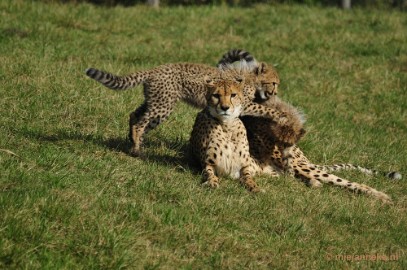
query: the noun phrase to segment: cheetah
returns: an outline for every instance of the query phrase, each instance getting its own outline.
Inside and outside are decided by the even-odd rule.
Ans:
[[[279,82],[279,77],[275,70],[264,63],[260,64],[256,64],[256,68],[250,67],[250,72],[245,67],[239,70],[231,69],[222,69],[201,64],[183,63],[175,63],[171,64],[165,64],[152,69],[136,72],[126,76],[118,76],[92,68],[86,69],[86,75],[107,87],[116,90],[123,90],[134,87],[142,83],[144,86],[144,95],[145,99],[143,104],[130,114],[129,127],[129,137],[132,142],[130,153],[135,156],[139,156],[143,139],[143,135],[156,127],[166,119],[174,109],[177,102],[181,100],[200,109],[206,107],[206,89],[203,80],[205,76],[223,78],[233,78],[243,76],[245,80],[244,89],[244,101],[242,105],[242,115],[249,115],[269,118],[274,120],[278,123],[284,123],[285,117],[279,111],[275,110],[271,107],[265,107],[254,102],[257,96],[267,97],[276,93]]]
[[[259,82],[256,86],[256,101],[263,101],[268,99],[278,93],[278,87],[280,83],[280,80],[278,75],[274,69],[270,69],[267,64],[263,62],[259,62],[247,51],[240,49],[233,49],[226,52],[218,62],[217,67],[221,70],[242,70],[254,72],[257,74],[257,78]],[[267,70],[267,72],[259,72],[259,70]]]
[[[192,153],[200,162],[203,169],[203,184],[214,188],[219,186],[219,176],[225,175],[237,179],[250,191],[255,192],[261,191],[252,177],[261,173],[278,176],[270,166],[265,165],[262,169],[250,155],[248,141],[245,127],[239,117],[243,111],[244,102],[245,98],[243,93],[244,83],[234,80],[227,79],[223,80],[213,80],[207,77],[206,81],[207,95],[207,107],[197,115],[190,138],[190,142]]]
[[[318,165],[312,163],[308,159],[296,144],[292,144],[282,143],[282,141],[290,141],[294,142],[297,140],[291,138],[292,134],[285,129],[284,126],[273,125],[273,123],[267,119],[245,116],[241,118],[247,131],[251,157],[261,166],[272,166],[278,174],[287,173],[295,177],[303,180],[312,187],[320,187],[324,182],[345,188],[357,193],[365,193],[373,196],[387,203],[391,202],[391,198],[386,194],[366,185],[353,182],[332,174],[329,172],[345,169],[356,169],[368,174],[380,174],[380,172],[352,164]],[[291,126],[290,130],[302,129],[304,119],[301,114],[292,106],[279,100],[278,97],[273,97],[262,103],[263,105],[272,107],[285,113],[288,119],[287,124]],[[397,172],[382,173],[392,179],[401,179],[401,174]]]

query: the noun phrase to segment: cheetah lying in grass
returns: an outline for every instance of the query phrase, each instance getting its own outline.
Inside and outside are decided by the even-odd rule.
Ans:
[[[391,202],[390,197],[384,193],[365,185],[349,181],[329,173],[329,171],[341,168],[346,169],[351,167],[342,165],[326,166],[320,166],[311,163],[297,146],[284,143],[275,138],[285,138],[284,141],[293,140],[292,130],[296,134],[301,133],[304,120],[300,113],[293,107],[275,97],[265,101],[263,105],[272,106],[286,114],[288,119],[289,130],[285,129],[284,125],[274,125],[267,119],[247,116],[239,118],[243,102],[242,83],[229,80],[207,80],[207,87],[208,91],[207,98],[207,106],[197,117],[191,135],[190,142],[193,154],[198,158],[203,169],[204,184],[213,187],[219,187],[219,176],[225,175],[234,178],[239,178],[241,183],[250,191],[255,192],[261,191],[253,178],[256,174],[267,174],[274,177],[286,172],[290,173],[294,176],[304,180],[312,187],[319,187],[324,183],[328,183],[346,188],[354,192],[366,193],[386,202]],[[399,173],[393,172],[386,175],[395,178],[402,177]],[[371,170],[357,166],[350,165],[354,168],[358,168],[365,172],[376,172]]]
[[[261,103],[266,106],[271,106],[283,112],[287,115],[288,120],[286,124],[291,126],[290,130],[284,129],[284,126],[275,125],[267,119],[246,116],[241,118],[247,131],[250,150],[251,155],[261,167],[272,166],[278,174],[287,172],[292,175],[303,180],[313,187],[320,187],[323,183],[327,183],[343,187],[357,193],[366,193],[375,197],[385,202],[391,202],[390,197],[384,193],[363,184],[359,184],[334,175],[328,172],[334,171],[354,169],[359,170],[367,174],[382,174],[392,179],[401,179],[401,174],[395,171],[386,173],[382,173],[378,171],[351,164],[318,165],[311,163],[297,145],[282,143],[282,141],[295,141],[295,139],[290,139],[292,136],[291,131],[302,129],[304,120],[300,113],[293,107],[281,101],[276,96]]]
[[[284,113],[287,117],[288,121],[283,125],[277,125],[270,119],[251,117],[242,117],[249,136],[250,152],[255,159],[261,163],[266,164],[273,164],[277,169],[290,172],[296,176],[307,180],[311,186],[320,186],[324,180],[314,179],[316,175],[320,174],[323,179],[325,176],[325,182],[336,181],[338,185],[344,186],[344,183],[340,184],[342,179],[333,175],[325,174],[329,172],[343,170],[358,170],[364,173],[372,175],[383,175],[391,179],[402,179],[401,174],[395,171],[385,173],[351,164],[316,165],[310,163],[301,150],[295,145],[305,132],[303,128],[304,118],[295,108],[277,98],[277,89],[273,94],[262,97],[256,101],[263,105],[272,107]],[[249,52],[242,50],[231,50],[222,57],[217,66],[222,69],[232,69],[240,66],[242,62],[247,66],[254,68],[259,65],[257,61]],[[304,171],[299,170],[295,164],[286,165],[294,157],[294,163],[309,164],[310,168],[309,173],[306,168]],[[349,189],[353,189],[352,183],[347,183]],[[311,177],[315,167],[316,173]]]
[[[240,81],[230,80],[218,80],[206,79],[207,97],[207,107],[197,115],[191,135],[190,141],[192,152],[199,161],[204,171],[204,184],[216,188],[219,184],[219,176],[224,175],[239,178],[241,183],[249,190],[253,192],[260,191],[253,178],[254,175],[260,173],[266,173],[277,176],[273,170],[267,170],[267,168],[261,168],[250,155],[249,150],[249,144],[247,138],[246,130],[242,122],[239,118],[242,112],[244,101],[243,89],[244,83]]]

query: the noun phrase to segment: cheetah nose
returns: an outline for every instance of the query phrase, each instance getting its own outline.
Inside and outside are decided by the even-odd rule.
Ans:
[[[221,109],[224,111],[226,111],[231,107],[229,106],[221,105]]]

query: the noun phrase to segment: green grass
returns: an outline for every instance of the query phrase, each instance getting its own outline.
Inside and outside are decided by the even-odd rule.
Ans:
[[[406,176],[407,151],[407,18],[403,12],[357,9],[347,12],[333,8],[308,8],[304,6],[255,6],[251,8],[205,7],[175,7],[153,10],[143,6],[106,8],[87,4],[47,5],[37,1],[0,1],[0,114],[0,268],[37,269],[281,269],[369,269],[407,269],[407,185],[405,180],[393,182],[381,177],[368,177],[356,172],[340,173],[350,180],[370,185],[391,195],[395,205],[384,205],[370,197],[355,194],[330,186],[312,190],[289,176],[273,179],[258,177],[258,183],[267,193],[254,196],[233,180],[224,179],[217,191],[200,187],[200,171],[188,162],[187,148],[189,136],[197,110],[183,104],[179,105],[168,121],[146,136],[145,159],[132,158],[126,154],[128,114],[143,101],[141,88],[119,93],[104,88],[84,75],[84,70],[91,66],[121,74],[170,62],[184,61],[214,64],[229,48],[243,48],[253,53],[257,59],[276,64],[282,81],[280,95],[286,100],[303,109],[307,116],[307,135],[299,144],[309,158],[318,163],[351,162],[382,170],[398,170]],[[345,261],[335,255],[398,255],[398,261]]]

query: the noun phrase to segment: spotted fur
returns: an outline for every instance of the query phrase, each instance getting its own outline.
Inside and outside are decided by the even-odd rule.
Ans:
[[[221,70],[234,70],[246,72],[251,72],[257,75],[258,82],[259,82],[256,86],[256,96],[259,101],[263,101],[268,99],[273,96],[277,95],[278,90],[278,86],[280,83],[280,79],[276,72],[272,67],[267,64],[262,62],[258,62],[250,53],[244,50],[238,49],[233,49],[224,54],[219,61],[217,66]]]
[[[345,164],[322,165],[318,165],[317,168],[324,170],[328,172],[345,170],[346,171],[351,170],[355,170],[359,171],[368,175],[380,175],[388,178],[392,180],[398,180],[402,179],[402,175],[398,172],[396,171],[384,172],[373,169],[368,168],[353,164],[347,163],[343,163]]]
[[[280,84],[280,80],[275,70],[265,63],[263,62],[259,62],[248,52],[244,50],[240,49],[232,49],[223,55],[219,61],[217,65],[220,70],[233,70],[247,72],[251,72],[256,74],[259,82],[256,87],[256,96],[259,101],[263,101],[273,96],[277,95],[278,91],[278,85]]]
[[[242,121],[238,118],[241,114],[244,103],[243,86],[241,82],[227,80],[215,81],[209,80],[206,86],[208,90],[207,101],[207,107],[197,115],[191,135],[190,143],[194,156],[200,161],[203,171],[204,184],[213,187],[219,187],[219,176],[225,175],[234,178],[238,178],[243,185],[249,190],[253,192],[261,191],[252,177],[259,173],[267,173],[276,177],[277,174],[267,166],[261,168],[250,155],[246,131]]]
[[[366,173],[377,173],[377,171],[368,169],[353,164],[327,166],[312,164],[297,145],[293,144],[292,145],[281,143],[278,138],[285,136],[284,126],[273,128],[271,122],[263,119],[252,117],[242,117],[242,120],[247,130],[251,156],[255,159],[260,166],[272,166],[281,173],[288,173],[303,180],[313,187],[320,187],[322,183],[326,183],[342,187],[357,193],[365,193],[373,196],[385,202],[391,202],[390,197],[386,194],[366,185],[353,182],[330,173],[331,170],[348,169],[358,169]],[[297,122],[301,130],[303,119],[294,107],[282,102],[277,98],[272,98],[262,104],[266,106],[271,106],[285,113],[288,119],[290,119],[287,123],[294,126],[294,130]],[[397,178],[401,178],[401,174],[397,172],[392,172],[387,174]]]
[[[130,114],[129,126],[129,137],[133,144],[130,153],[135,156],[139,155],[144,134],[157,126],[165,120],[174,109],[176,104],[180,100],[197,107],[202,108],[206,107],[206,90],[204,82],[204,77],[209,76],[213,78],[227,78],[231,79],[244,78],[244,101],[242,105],[242,115],[249,115],[269,118],[279,123],[283,124],[286,120],[284,116],[278,111],[270,107],[263,106],[253,102],[256,98],[256,92],[262,91],[266,93],[276,92],[279,80],[277,73],[266,65],[262,65],[252,72],[237,71],[232,69],[224,71],[210,66],[198,64],[184,63],[162,65],[149,70],[139,71],[126,76],[118,76],[92,68],[87,69],[86,75],[108,87],[115,90],[123,90],[134,87],[140,84],[144,84],[144,95],[145,99],[143,104]],[[269,95],[263,93],[262,96]]]

